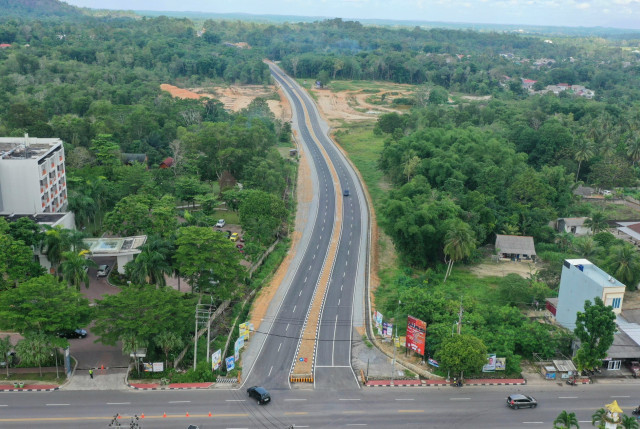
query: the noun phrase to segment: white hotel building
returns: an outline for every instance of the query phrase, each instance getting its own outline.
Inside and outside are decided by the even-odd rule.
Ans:
[[[28,214],[53,213],[65,212],[67,207],[67,190],[65,170],[65,156],[62,140],[55,138],[32,138],[25,134],[25,137],[0,137],[0,214],[10,215],[15,213]]]

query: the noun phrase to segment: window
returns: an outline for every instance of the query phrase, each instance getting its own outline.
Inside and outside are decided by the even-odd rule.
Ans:
[[[615,298],[612,300],[612,304],[611,304],[614,309],[620,308],[621,302],[621,298]]]

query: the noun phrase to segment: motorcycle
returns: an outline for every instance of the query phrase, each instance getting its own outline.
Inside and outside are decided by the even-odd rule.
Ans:
[[[632,412],[632,415],[640,416],[640,406],[635,408],[634,408]]]
[[[571,378],[567,379],[566,383],[569,385],[574,386],[576,385],[576,379],[574,378]]]

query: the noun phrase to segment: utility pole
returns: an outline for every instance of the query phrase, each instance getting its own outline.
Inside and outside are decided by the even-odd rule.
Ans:
[[[463,311],[462,298],[461,296],[460,301],[459,317],[457,325],[457,332],[459,336],[461,334],[461,330]]]
[[[396,355],[396,343],[397,335],[398,323],[397,310],[396,313],[396,317],[394,321],[395,325],[395,336],[394,338],[392,333],[392,344],[394,352],[392,364],[392,369],[391,386],[395,385],[394,384],[395,373]],[[399,299],[398,304],[398,309],[401,304],[401,302]]]

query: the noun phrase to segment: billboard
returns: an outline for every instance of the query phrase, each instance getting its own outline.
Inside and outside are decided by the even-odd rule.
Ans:
[[[483,365],[482,372],[494,372],[496,369],[496,355],[494,354],[489,354],[487,357],[487,364]]]
[[[246,341],[250,340],[249,339],[250,327],[250,323],[248,322],[244,322],[246,323],[239,324],[239,337]]]
[[[383,322],[382,327],[382,335],[385,337],[392,337],[393,325],[393,324],[387,322]]]
[[[234,356],[230,356],[225,359],[225,363],[227,371],[230,371],[234,369],[235,365],[235,360]]]
[[[418,319],[408,315],[407,329],[407,333],[406,338],[405,347],[423,356],[424,356],[425,345],[426,331],[426,323]]]
[[[221,349],[219,349],[212,354],[212,368],[214,371],[218,369],[220,367],[221,363]]]
[[[239,361],[239,354],[240,350],[244,347],[244,339],[243,337],[239,337],[236,341],[234,345],[234,353],[235,361]]]
[[[495,370],[498,371],[504,371],[506,368],[506,358],[496,358],[495,361]]]

